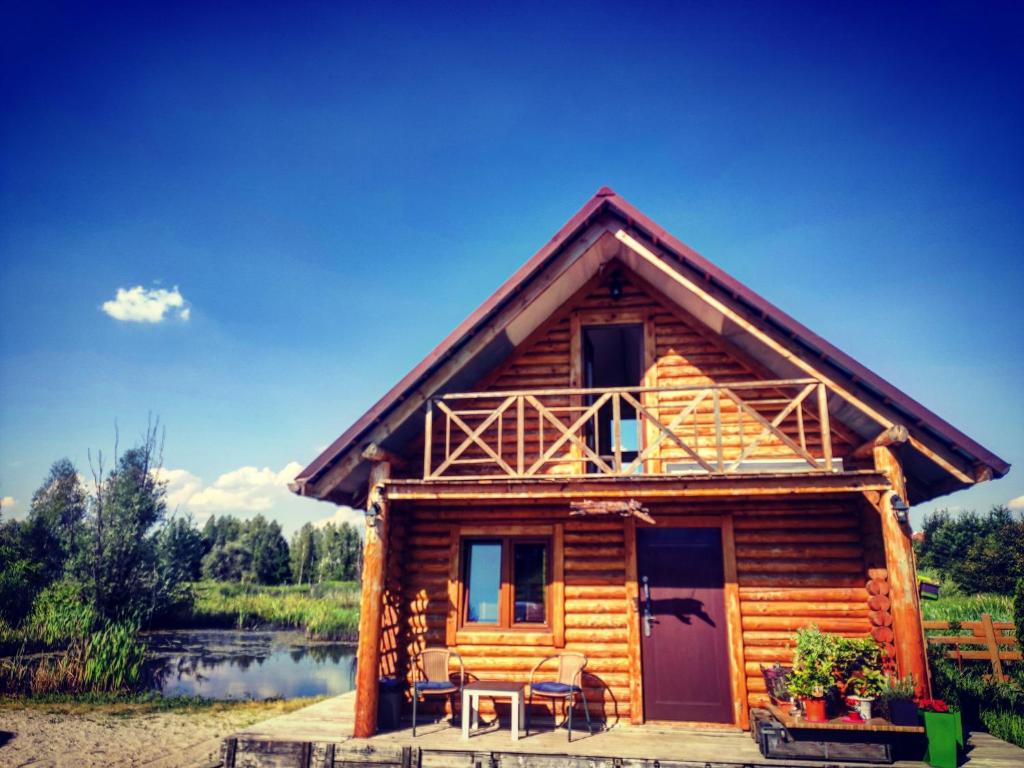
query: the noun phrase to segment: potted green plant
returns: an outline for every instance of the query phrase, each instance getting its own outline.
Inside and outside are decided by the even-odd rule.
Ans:
[[[872,716],[872,704],[881,691],[885,681],[881,648],[872,638],[848,638],[836,635],[831,637],[833,672],[836,688],[843,702],[848,706],[852,706],[862,720],[869,720]]]
[[[790,693],[801,701],[805,719],[812,722],[822,722],[826,720],[825,696],[834,686],[834,643],[830,636],[823,634],[814,625],[797,631],[793,668],[788,679],[788,686]]]
[[[964,736],[960,713],[951,711],[946,703],[939,699],[922,699],[917,702],[926,732],[927,749],[924,759],[932,768],[957,768],[960,758],[964,751]]]
[[[916,686],[912,674],[905,678],[889,678],[879,694],[878,701],[882,710],[880,714],[885,717],[894,725],[915,726],[919,723],[918,709],[914,700],[916,695]]]
[[[862,720],[867,721],[873,716],[873,704],[883,692],[887,679],[881,669],[863,668],[853,673],[845,682],[844,691],[846,697]]]

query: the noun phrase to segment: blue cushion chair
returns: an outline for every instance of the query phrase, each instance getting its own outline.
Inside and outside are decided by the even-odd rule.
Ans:
[[[572,742],[572,715],[577,695],[582,701],[589,734],[593,733],[588,704],[582,682],[582,675],[587,663],[587,658],[583,653],[566,652],[546,657],[535,665],[530,674],[525,730],[528,737],[530,729],[530,714],[534,696],[563,701],[563,710],[568,710],[564,723],[568,730],[568,740]],[[544,665],[556,659],[558,663],[556,679],[539,681],[535,679]]]
[[[411,693],[413,706],[412,721],[412,736],[416,738],[417,716],[417,704],[420,697],[443,695],[449,699],[453,716],[455,712],[455,704],[451,698],[452,694],[458,693],[460,702],[465,676],[463,663],[460,655],[455,651],[445,648],[429,648],[422,651],[414,657],[412,667],[413,684]],[[453,657],[458,663],[458,684],[454,684],[453,677],[449,670]]]

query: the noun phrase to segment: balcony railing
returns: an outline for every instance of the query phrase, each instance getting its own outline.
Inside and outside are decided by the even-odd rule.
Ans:
[[[833,459],[826,386],[815,379],[790,379],[689,387],[642,387],[595,389],[554,389],[447,394],[428,400],[425,419],[424,480],[459,478],[520,479],[549,476],[570,477],[700,474],[719,475],[778,472],[833,472],[837,463]]]

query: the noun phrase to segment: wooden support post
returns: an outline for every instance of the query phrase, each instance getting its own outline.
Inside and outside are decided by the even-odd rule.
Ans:
[[[384,581],[387,559],[388,504],[382,493],[382,484],[390,477],[390,465],[386,462],[374,462],[370,469],[367,503],[367,522],[363,564],[357,663],[355,708],[353,737],[368,738],[376,732],[378,697],[378,671],[379,667]]]
[[[641,638],[636,540],[636,519],[628,516],[624,522],[624,537],[627,633],[628,639],[627,655],[629,670],[630,710],[630,719],[632,724],[640,725],[644,722],[643,703],[643,688],[641,658]]]
[[[876,469],[886,476],[892,488],[891,492],[882,492],[877,509],[880,513],[882,534],[887,566],[897,665],[901,676],[913,675],[919,695],[930,697],[930,684],[925,639],[923,630],[910,528],[899,523],[892,505],[894,496],[907,502],[907,490],[900,462],[891,446],[877,446],[873,450]]]

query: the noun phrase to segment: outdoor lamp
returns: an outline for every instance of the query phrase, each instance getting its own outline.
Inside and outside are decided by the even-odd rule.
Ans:
[[[908,523],[909,519],[909,505],[897,494],[892,492],[890,499],[891,506],[898,522],[902,525]]]
[[[366,511],[366,522],[368,526],[372,527],[376,526],[378,520],[381,512],[380,502],[374,501]]]
[[[611,299],[615,301],[619,300],[621,297],[623,292],[623,288],[620,274],[616,271],[611,277],[609,288],[609,294]]]

